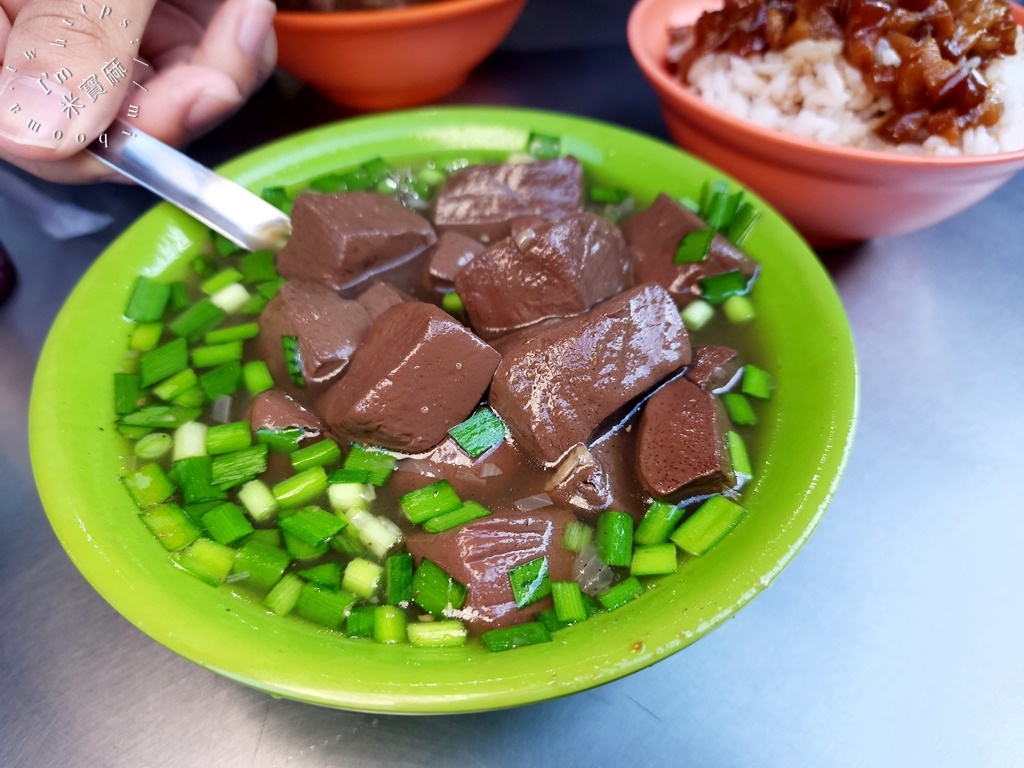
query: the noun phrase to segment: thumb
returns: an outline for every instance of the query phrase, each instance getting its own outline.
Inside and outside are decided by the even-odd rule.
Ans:
[[[0,155],[26,160],[58,160],[77,153],[100,135],[116,117],[120,107],[133,83],[133,68],[142,34],[156,0],[29,0],[14,20],[3,56],[3,69],[0,75]]]

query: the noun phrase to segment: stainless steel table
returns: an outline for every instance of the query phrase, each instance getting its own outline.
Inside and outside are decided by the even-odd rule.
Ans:
[[[480,715],[422,718],[353,714],[276,700],[205,671],[156,644],[115,613],[82,579],[57,542],[39,505],[28,461],[26,413],[33,367],[50,323],[71,287],[109,241],[154,201],[142,190],[119,186],[64,188],[32,181],[35,191],[111,215],[113,224],[96,234],[60,243],[46,236],[15,205],[0,204],[0,233],[22,273],[18,293],[0,311],[0,755],[0,767],[159,767],[640,765],[645,766],[1024,766],[1024,661],[1020,587],[1024,580],[1024,512],[1020,500],[1024,330],[1024,271],[1020,241],[1024,175],[963,216],[918,234],[880,240],[824,257],[842,295],[856,336],[862,375],[861,417],[851,462],[833,506],[803,551],[770,589],[709,637],[660,664],[605,687],[537,706]],[[508,49],[493,56],[449,101],[525,105],[589,115],[664,137],[656,104],[620,39],[607,46],[530,53]],[[213,164],[260,142],[345,115],[312,93],[277,79],[235,118],[191,149],[196,157]]]

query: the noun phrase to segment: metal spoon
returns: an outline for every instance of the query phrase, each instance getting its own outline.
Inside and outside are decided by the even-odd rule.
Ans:
[[[121,121],[115,121],[108,130],[105,141],[96,140],[88,149],[97,159],[193,216],[237,245],[250,251],[281,248],[292,230],[290,218],[265,200],[149,135]]]

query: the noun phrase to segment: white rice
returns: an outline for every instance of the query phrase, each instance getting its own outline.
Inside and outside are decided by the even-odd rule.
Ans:
[[[843,58],[841,41],[801,41],[780,52],[744,57],[719,52],[700,57],[691,66],[687,80],[701,97],[724,111],[758,125],[826,143],[918,154],[951,155],[977,155],[1024,149],[1024,35],[1018,30],[1016,55],[993,60],[982,75],[1005,107],[1000,121],[992,128],[976,127],[963,132],[962,146],[951,146],[944,138],[932,136],[922,144],[890,145],[879,140],[871,130],[875,123],[891,106],[887,98],[873,98],[864,83],[860,72]],[[875,54],[884,57],[896,52],[880,50]]]

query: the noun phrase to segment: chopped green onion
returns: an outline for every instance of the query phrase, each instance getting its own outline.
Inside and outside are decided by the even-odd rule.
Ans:
[[[129,349],[137,351],[147,351],[153,349],[158,345],[163,333],[164,327],[162,323],[156,322],[137,324],[132,331],[129,342]]]
[[[396,606],[376,606],[374,617],[374,627],[373,636],[375,641],[381,643],[389,643],[405,642],[407,635],[407,622],[405,613]]]
[[[337,534],[330,541],[329,546],[339,552],[348,557],[354,557],[361,556],[366,553],[366,548],[359,539],[358,533],[352,525],[348,524]]]
[[[710,224],[710,218],[713,214],[713,210],[717,207],[721,206],[723,201],[728,194],[728,183],[721,179],[708,179],[703,186],[699,207],[697,212]]]
[[[727,434],[727,441],[733,470],[738,476],[749,478],[753,476],[752,467],[744,440],[739,434],[730,430]]]
[[[175,312],[181,312],[190,306],[191,302],[185,282],[181,281],[175,281],[169,284],[170,291],[169,304],[171,310]]]
[[[449,429],[448,433],[460,447],[472,458],[477,458],[496,446],[505,439],[505,426],[497,415],[489,407],[485,407],[475,413],[467,420]]]
[[[599,186],[595,186],[590,189],[589,196],[593,202],[601,203],[616,204],[623,202],[630,195],[627,191],[623,189]]]
[[[753,425],[757,423],[756,415],[750,403],[743,394],[730,392],[721,395],[722,402],[732,423],[738,425]]]
[[[480,639],[491,652],[499,652],[534,644],[550,642],[552,638],[546,627],[538,621],[532,621],[499,629],[489,630],[481,634]]]
[[[128,440],[138,440],[152,432],[154,427],[142,427],[126,425],[122,423],[118,423],[114,426],[118,432]]]
[[[225,582],[232,569],[236,553],[234,549],[206,538],[199,538],[186,548],[175,553],[175,560],[180,566],[202,580],[214,586],[219,586]]]
[[[237,282],[243,278],[243,274],[233,267],[227,267],[209,277],[200,284],[200,290],[207,295],[212,295],[217,293],[224,288],[232,284]]]
[[[148,387],[169,377],[183,370],[188,367],[188,352],[187,345],[184,339],[177,339],[147,352],[140,357],[140,386]]]
[[[242,370],[243,378],[246,388],[250,395],[254,396],[262,392],[274,387],[274,382],[268,367],[265,362],[261,360],[245,363]]]
[[[468,499],[458,509],[438,515],[424,522],[423,527],[429,533],[439,533],[469,522],[486,516],[490,514],[490,510],[476,502]]]
[[[164,432],[153,432],[142,437],[135,443],[134,450],[135,455],[142,459],[151,461],[161,457],[170,451],[173,446],[174,441],[171,435]]]
[[[574,621],[563,621],[558,619],[555,609],[552,607],[537,612],[534,617],[539,621],[547,628],[549,632],[555,632],[577,622]],[[585,611],[585,617],[588,618],[602,610],[601,605],[587,594],[583,593],[581,596]]]
[[[687,330],[692,331],[697,331],[704,327],[714,316],[714,307],[706,301],[700,299],[696,299],[688,304],[681,312],[680,315]]]
[[[188,458],[207,455],[206,448],[206,438],[207,426],[201,422],[192,421],[179,426],[174,434],[173,459],[175,461]]]
[[[751,321],[756,318],[756,311],[752,301],[748,296],[734,295],[724,300],[722,307],[724,312],[728,320],[733,323],[739,324]]]
[[[667,541],[669,536],[682,518],[685,512],[684,508],[676,506],[660,500],[655,500],[649,507],[634,534],[634,545],[643,546],[661,544]]]
[[[321,544],[316,546],[308,544],[288,531],[282,530],[282,536],[286,550],[294,559],[302,561],[309,560],[315,560],[320,558],[327,553],[329,547],[328,543]]]
[[[549,575],[547,558],[542,556],[510,569],[508,575],[515,603],[518,608],[522,608],[551,594],[551,582]]]
[[[345,633],[349,638],[372,637],[375,625],[376,606],[360,606],[352,609],[347,617],[346,622]]]
[[[562,622],[577,622],[587,619],[587,613],[579,585],[576,581],[556,581],[551,583],[551,589],[556,617]]]
[[[287,281],[282,276],[274,279],[259,283],[256,287],[257,293],[268,301],[274,297],[279,290]]]
[[[328,498],[333,509],[340,512],[345,512],[357,509],[365,509],[376,496],[374,486],[362,483],[345,483],[331,482],[336,473],[332,472],[328,477]]]
[[[398,544],[402,538],[401,529],[386,517],[374,515],[366,510],[354,509],[345,513],[344,517],[355,531],[357,540],[372,552],[377,558],[384,558],[390,550]]]
[[[204,368],[212,368],[228,362],[241,360],[243,353],[243,345],[241,341],[236,341],[215,345],[195,347],[192,351],[192,362],[195,367]]]
[[[345,568],[341,588],[367,600],[375,596],[380,588],[384,575],[384,568],[380,565],[363,558],[358,557],[351,560]]]
[[[257,529],[248,537],[247,542],[254,541],[258,541],[264,544],[280,548],[283,544],[282,530],[275,528],[267,528],[265,529]]]
[[[273,186],[271,187],[266,187],[261,190],[260,195],[265,201],[285,212],[290,214],[292,206],[292,201],[283,186]]]
[[[442,184],[446,180],[447,176],[442,170],[431,167],[425,167],[417,170],[417,178],[432,187]]]
[[[749,288],[749,282],[748,277],[738,270],[734,270],[702,279],[699,282],[703,298],[711,304],[720,304],[731,296],[745,294]]]
[[[341,480],[341,476],[330,482],[356,482],[369,483],[375,486],[382,486],[386,484],[397,463],[394,457],[384,452],[365,448],[358,444],[352,444],[343,466],[343,472],[359,473],[359,479],[354,480],[355,474],[345,476],[350,479]]]
[[[709,228],[688,233],[681,240],[674,256],[673,263],[678,264],[692,263],[704,261],[709,254],[715,230]]]
[[[169,285],[160,283],[141,275],[136,281],[126,309],[124,313],[127,318],[140,323],[149,323],[161,320],[170,296],[171,289]]]
[[[747,512],[744,508],[721,495],[716,495],[707,500],[689,517],[681,525],[671,536],[671,540],[678,546],[689,554],[697,556],[703,555],[722,539]]]
[[[291,453],[298,449],[299,442],[308,434],[303,428],[293,427],[282,429],[274,429],[266,427],[259,427],[256,432],[256,439],[258,443],[267,445],[272,450],[284,453]]]
[[[737,246],[742,245],[752,232],[761,215],[760,211],[749,202],[743,201],[737,209],[726,231],[727,237]]]
[[[246,509],[252,519],[257,522],[264,522],[272,518],[279,508],[278,503],[271,490],[262,480],[257,479],[245,483],[238,492],[238,499]]]
[[[153,388],[153,394],[165,401],[174,401],[199,384],[199,378],[190,367],[185,369],[165,379]]]
[[[258,293],[251,296],[248,302],[239,310],[241,314],[250,315],[260,315],[266,307],[270,300]]]
[[[177,551],[193,543],[203,534],[187,514],[177,504],[169,503],[151,507],[141,515],[143,521],[164,547],[169,551]]]
[[[607,590],[598,596],[598,600],[604,609],[610,611],[617,609],[640,597],[644,590],[642,585],[635,576],[631,576]]]
[[[125,477],[123,481],[127,489],[140,508],[144,509],[151,506],[162,503],[171,497],[175,490],[175,486],[161,466],[155,463],[151,463],[144,466],[130,476]]]
[[[676,554],[677,550],[673,543],[662,543],[641,546],[634,548],[630,571],[633,576],[640,576],[661,575],[674,573],[678,567]]]
[[[197,408],[205,403],[204,394],[200,388],[196,386],[187,389],[174,398],[173,403],[180,406],[191,408]]]
[[[540,160],[546,160],[558,158],[561,153],[561,143],[560,138],[556,136],[533,132],[529,135],[526,147],[527,153]]]
[[[596,534],[598,551],[602,561],[611,566],[626,566],[630,565],[633,543],[633,518],[625,512],[608,510],[601,513],[598,517]]]
[[[291,460],[293,468],[298,472],[316,466],[321,466],[337,462],[341,457],[341,449],[334,440],[328,438],[321,441],[291,452]]]
[[[286,335],[281,337],[282,345],[282,350],[287,372],[293,384],[300,387],[305,387],[305,381],[303,373],[298,340],[298,336],[290,336]]]
[[[279,482],[273,486],[273,494],[281,507],[288,508],[300,507],[314,501],[327,490],[327,481],[326,474],[322,467],[317,466],[299,473]]]
[[[244,449],[214,456],[212,460],[212,481],[218,488],[229,489],[255,479],[259,475],[266,471],[268,459],[268,450],[266,445],[255,445]]]
[[[461,609],[464,604],[468,588],[456,581],[437,565],[427,558],[423,558],[413,576],[413,600],[426,612],[437,617],[441,617],[447,608]]]
[[[407,625],[408,639],[411,645],[419,647],[453,647],[465,645],[469,633],[461,621],[450,619],[448,620],[412,623]]]
[[[328,562],[297,572],[300,576],[308,581],[316,584],[327,589],[336,590],[341,586],[343,568],[339,562]]]
[[[235,452],[250,447],[252,440],[250,421],[238,421],[209,427],[206,434],[206,450],[209,455],[217,455]]]
[[[742,393],[754,397],[761,399],[770,399],[773,386],[772,377],[768,372],[752,364],[747,364],[744,368],[741,389]]]
[[[286,569],[291,562],[291,556],[279,547],[250,537],[238,550],[231,573],[236,576],[248,586],[263,591],[269,590],[282,579]]]
[[[217,327],[225,319],[226,315],[221,309],[210,302],[208,298],[203,298],[184,311],[168,324],[168,328],[177,336],[185,338],[191,343],[195,343],[211,330]]]
[[[344,522],[334,515],[318,507],[304,507],[279,520],[280,528],[312,547],[319,547],[325,544],[345,526]]]
[[[114,373],[114,406],[116,414],[123,415],[136,411],[144,400],[140,384],[140,378],[138,374],[128,373]]]
[[[199,255],[192,259],[190,263],[190,267],[195,274],[204,279],[213,276],[217,271],[217,265],[211,257],[204,255]]]
[[[422,488],[406,493],[399,498],[399,502],[411,523],[421,524],[433,517],[455,510],[462,506],[462,501],[447,480],[439,480]]]
[[[182,459],[174,462],[173,470],[186,505],[206,501],[226,499],[225,491],[212,483],[212,459],[207,456],[196,456]]]
[[[461,298],[457,292],[452,291],[442,295],[441,305],[444,310],[450,314],[457,315],[465,312],[465,307]]]
[[[310,188],[318,192],[330,194],[346,190],[346,185],[342,176],[336,173],[329,173],[314,179],[310,182]]]
[[[251,293],[239,282],[235,282],[225,287],[210,297],[210,302],[228,314],[233,314],[241,312],[248,304],[252,298]]]
[[[256,338],[259,334],[259,324],[256,322],[249,322],[210,331],[205,336],[204,342],[208,345],[215,345],[228,342]]]
[[[413,559],[411,554],[403,553],[389,556],[385,563],[385,602],[390,605],[407,605],[412,601],[413,593]]]
[[[246,254],[239,261],[238,268],[245,280],[250,283],[255,283],[274,279],[279,276],[276,271],[274,254],[266,249]]]
[[[175,428],[188,421],[196,420],[201,414],[201,408],[184,407],[177,405],[158,405],[144,407],[132,413],[124,415],[119,421],[123,425],[141,427],[164,428]]]
[[[238,505],[228,502],[215,507],[203,515],[201,519],[211,538],[220,543],[229,545],[234,544],[253,532],[253,527]]]
[[[334,591],[322,588],[312,583],[307,583],[302,589],[295,607],[296,612],[304,618],[335,630],[339,630],[342,623],[357,600],[356,596],[342,590]]]
[[[295,607],[306,583],[296,574],[285,574],[270,591],[263,602],[274,614],[285,615],[291,612]]]

